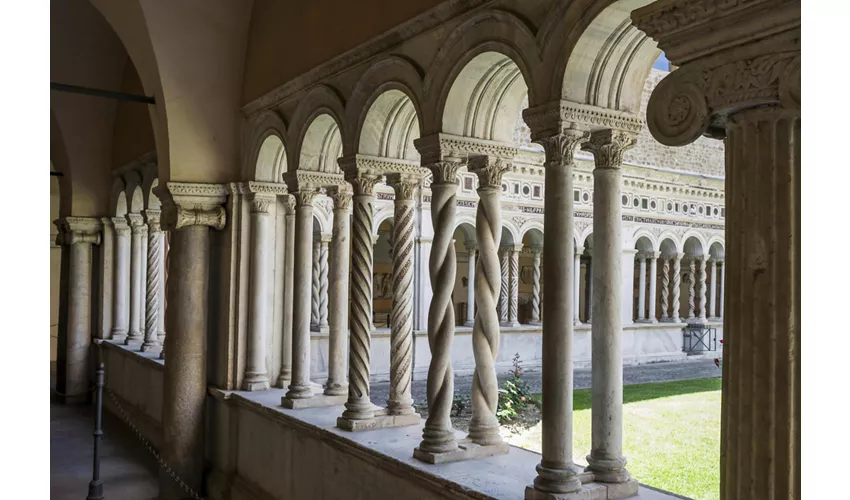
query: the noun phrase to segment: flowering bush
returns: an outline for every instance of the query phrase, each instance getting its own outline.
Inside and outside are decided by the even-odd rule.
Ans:
[[[722,368],[722,358],[714,358],[714,363],[718,368]],[[722,338],[719,342],[722,344],[723,344],[723,340]]]
[[[531,401],[531,394],[527,382],[521,378],[522,372],[519,354],[517,353],[513,358],[513,369],[509,371],[510,379],[505,381],[502,388],[499,389],[499,397],[496,415],[500,423],[516,418],[519,411],[525,409]]]

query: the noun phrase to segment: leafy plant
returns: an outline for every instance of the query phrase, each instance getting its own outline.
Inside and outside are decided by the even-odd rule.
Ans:
[[[471,407],[471,399],[469,395],[461,393],[456,391],[454,395],[452,406],[453,416],[460,417],[465,409]]]
[[[518,353],[513,356],[513,369],[508,372],[510,378],[504,382],[502,386],[499,390],[499,397],[496,415],[500,423],[510,421],[516,418],[519,412],[525,409],[532,401],[530,389],[527,382],[522,377],[521,359]]]

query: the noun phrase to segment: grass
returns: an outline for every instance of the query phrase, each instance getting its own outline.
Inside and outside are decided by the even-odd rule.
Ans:
[[[699,500],[719,500],[720,383],[720,378],[714,378],[624,386],[624,454],[628,460],[627,467],[633,477],[645,484]],[[591,446],[591,390],[576,390],[574,394],[574,461],[584,465]],[[509,443],[540,452],[541,429],[539,425],[507,437]]]

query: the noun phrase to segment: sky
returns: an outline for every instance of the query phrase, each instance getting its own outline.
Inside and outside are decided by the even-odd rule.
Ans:
[[[669,62],[666,57],[666,55],[662,52],[658,59],[654,62],[653,68],[658,69],[665,70],[665,71],[669,70]]]

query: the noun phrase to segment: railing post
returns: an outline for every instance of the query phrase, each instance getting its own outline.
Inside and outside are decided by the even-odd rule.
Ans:
[[[100,478],[99,468],[100,464],[99,459],[99,444],[102,438],[102,399],[104,383],[104,362],[99,362],[96,374],[96,389],[95,412],[95,428],[93,434],[94,438],[93,463],[93,473],[92,480],[89,485],[89,492],[86,500],[103,500],[103,484]]]

